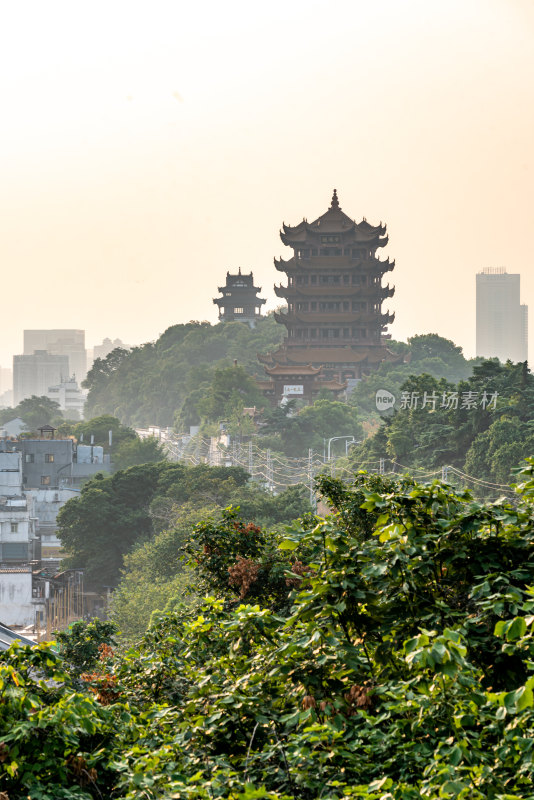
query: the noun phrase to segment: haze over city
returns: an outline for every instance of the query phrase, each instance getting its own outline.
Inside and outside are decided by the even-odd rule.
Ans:
[[[338,2],[329,4],[296,1],[261,6],[239,2],[188,5],[166,2],[77,4],[58,2],[4,5],[1,37],[3,145],[0,193],[3,271],[16,291],[16,302],[4,304],[0,364],[10,367],[12,354],[21,353],[23,328],[82,328],[90,347],[109,335],[133,344],[155,339],[167,326],[192,319],[217,320],[213,300],[227,270],[252,270],[270,309],[276,307],[274,256],[288,256],[277,234],[283,222],[296,225],[305,215],[310,221],[326,211],[336,186],[341,207],[349,216],[387,224],[390,242],[384,253],[397,261],[392,279],[397,294],[384,305],[397,316],[389,331],[397,339],[431,331],[455,340],[470,357],[475,350],[475,273],[497,265],[522,275],[522,301],[534,308],[534,273],[527,245],[533,235],[534,15],[531,4],[517,0]]]

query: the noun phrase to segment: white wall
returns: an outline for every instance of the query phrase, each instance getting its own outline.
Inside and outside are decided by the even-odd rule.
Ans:
[[[32,601],[32,576],[31,571],[11,570],[7,569],[0,569],[0,621],[7,626],[26,626],[34,623],[35,613]]]
[[[10,496],[22,494],[22,465],[20,452],[0,452],[0,495]]]

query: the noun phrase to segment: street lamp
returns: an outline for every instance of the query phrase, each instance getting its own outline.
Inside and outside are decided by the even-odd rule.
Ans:
[[[354,443],[357,443],[353,435],[349,435],[331,437],[328,441],[327,454],[327,459],[329,463],[331,459],[331,443],[334,441],[344,439],[350,439],[351,441],[346,444],[346,453],[347,451],[347,446]]]

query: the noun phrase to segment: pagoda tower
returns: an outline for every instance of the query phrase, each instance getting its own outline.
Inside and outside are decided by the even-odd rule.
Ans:
[[[284,225],[280,235],[283,243],[294,250],[292,257],[286,261],[275,259],[275,268],[287,277],[287,285],[275,286],[275,293],[287,303],[287,313],[275,313],[275,319],[287,328],[287,336],[278,350],[266,356],[259,356],[269,380],[259,382],[264,394],[277,404],[284,397],[299,397],[310,404],[323,387],[338,395],[374,369],[384,360],[399,360],[387,347],[386,326],[393,321],[394,315],[382,311],[382,302],[394,294],[394,287],[381,285],[383,276],[394,268],[394,261],[380,259],[376,253],[388,243],[385,225],[372,226],[364,219],[358,224],[341,210],[335,189],[330,207],[322,216],[309,224],[306,219],[294,227]]]
[[[242,274],[240,268],[237,274],[226,273],[226,286],[218,287],[218,291],[222,294],[222,297],[213,299],[214,304],[218,305],[220,322],[235,321],[247,322],[251,329],[255,327],[257,321],[261,316],[261,306],[267,301],[257,296],[261,291],[261,287],[254,287],[253,273]]]

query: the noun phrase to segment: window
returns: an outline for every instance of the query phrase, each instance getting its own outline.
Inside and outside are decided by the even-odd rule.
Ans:
[[[340,310],[340,302],[320,302],[319,305],[319,310],[323,312],[338,311]]]
[[[22,542],[20,543],[4,543],[2,546],[2,560],[7,561],[28,561],[28,544]]]
[[[46,486],[50,485],[51,479],[51,477],[49,476],[41,476],[41,480],[40,482],[42,486]]]
[[[10,527],[11,533],[17,533],[18,531],[18,523],[12,521]]]
[[[315,302],[311,302],[311,310],[314,311],[317,309],[317,302],[313,301]]]
[[[338,235],[322,235],[321,238],[321,242],[326,243],[335,243],[340,241],[340,236]]]
[[[54,454],[46,453],[45,456],[45,462],[48,463],[53,463],[54,461]]]
[[[311,278],[311,284],[316,284],[317,282],[317,277],[316,275],[312,275]]]
[[[244,308],[242,307],[235,307],[234,310],[234,314],[243,314],[244,312]]]
[[[25,456],[25,463],[34,463],[34,454],[32,453],[27,453]]]

